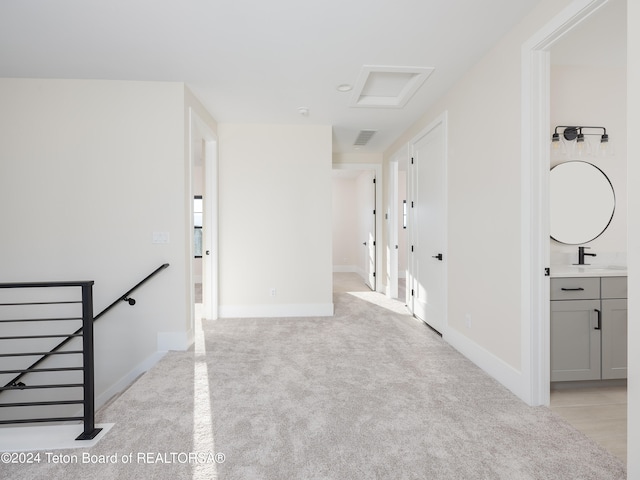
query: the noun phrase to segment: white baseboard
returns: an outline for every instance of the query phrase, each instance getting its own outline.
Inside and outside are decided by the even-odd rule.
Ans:
[[[157,363],[167,352],[156,352],[148,357],[142,362],[137,365],[119,380],[112,385],[105,391],[97,395],[95,399],[95,406],[96,410],[102,406],[116,395],[124,390],[142,374],[147,371]]]
[[[193,341],[193,331],[186,331],[184,332],[158,332],[157,337],[157,352],[151,355],[137,365],[105,391],[96,396],[95,404],[96,408],[99,408],[116,395],[124,390],[140,376],[151,368],[170,350],[179,351],[184,351],[188,349]]]
[[[332,302],[327,304],[290,304],[268,305],[223,305],[219,307],[219,318],[262,318],[285,317],[305,317],[328,316],[333,316],[334,312],[334,307]]]
[[[336,273],[357,273],[359,269],[356,266],[352,265],[334,265],[333,268],[333,272]]]
[[[523,384],[524,380],[522,373],[493,354],[457,331],[449,327],[443,337],[443,339],[484,371],[503,385],[525,402],[529,401],[526,394],[527,390]]]
[[[157,332],[157,350],[160,352],[165,352],[173,350],[176,351],[183,351],[188,349],[192,342],[193,335],[192,332],[186,331],[181,331],[177,332]]]

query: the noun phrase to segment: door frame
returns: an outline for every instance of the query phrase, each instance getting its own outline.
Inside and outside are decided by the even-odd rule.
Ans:
[[[387,210],[386,215],[387,235],[385,244],[387,248],[387,289],[386,294],[391,298],[398,298],[399,289],[398,285],[400,276],[399,265],[399,248],[394,248],[399,245],[400,215],[399,179],[401,162],[405,162],[405,168],[409,161],[409,147],[406,143],[391,156],[388,163],[387,194]],[[403,300],[406,305],[410,298],[405,296]],[[405,174],[405,192],[409,193],[406,187],[407,179]],[[402,249],[407,249],[408,237]]]
[[[523,384],[520,396],[531,405],[550,405],[550,310],[549,277],[545,275],[545,268],[550,267],[549,205],[550,131],[550,48],[576,26],[606,4],[610,0],[574,0],[522,45],[522,79],[521,206],[521,249],[522,253],[521,272],[522,313],[521,358]]]
[[[448,206],[448,113],[445,111],[439,115],[408,142],[408,155],[409,163],[407,167],[407,200],[415,198],[416,181],[411,165],[411,159],[414,154],[415,144],[427,135],[440,124],[442,140],[442,170],[444,178],[442,179],[443,187],[442,197],[443,219],[443,230],[442,234],[444,262],[443,267],[443,289],[442,293],[443,317],[442,327],[439,332],[444,338],[448,328]],[[414,282],[415,270],[415,262],[414,257],[408,249],[407,255],[411,255],[407,261],[407,278],[406,282],[407,298],[407,306],[411,314],[415,316],[414,296],[409,295]],[[408,215],[408,241],[410,246],[413,242],[416,234],[414,217],[418,213],[410,211]]]
[[[402,153],[398,152],[392,156],[389,162],[387,182],[388,198],[386,215],[387,225],[387,237],[385,243],[387,246],[387,284],[386,295],[391,298],[397,298],[398,294],[398,287],[399,273],[398,269],[399,257],[397,246],[399,241],[398,228],[399,215],[398,211],[399,205],[398,193],[399,159]]]
[[[194,329],[195,315],[195,302],[193,261],[194,255],[193,248],[194,244],[193,231],[193,198],[194,194],[193,173],[196,151],[193,147],[194,141],[204,141],[203,173],[203,206],[204,210],[203,227],[203,316],[208,319],[218,319],[218,187],[218,140],[216,134],[190,106],[189,111],[189,180],[188,197],[190,230],[188,251],[189,255],[188,265],[189,269],[191,322],[190,327]],[[206,251],[212,253],[207,256]]]
[[[375,192],[376,198],[375,203],[375,226],[376,244],[375,248],[376,260],[376,291],[382,292],[384,287],[379,276],[382,271],[382,244],[385,243],[380,240],[383,238],[382,231],[382,222],[379,221],[379,215],[383,208],[382,187],[383,182],[382,178],[382,164],[370,163],[335,163],[331,165],[333,170],[351,170],[374,171],[376,181],[375,186]]]

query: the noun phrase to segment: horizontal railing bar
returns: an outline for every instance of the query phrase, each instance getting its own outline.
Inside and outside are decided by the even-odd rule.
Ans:
[[[0,425],[20,424],[29,423],[54,422],[78,421],[82,421],[85,417],[56,417],[52,418],[25,419],[9,420],[4,420],[0,421]]]
[[[81,354],[84,352],[75,350],[73,351],[67,351],[45,352],[34,352],[20,353],[0,354],[0,357],[5,357],[28,356],[42,356],[72,354]]]
[[[94,281],[92,280],[90,281],[65,281],[43,282],[28,282],[6,283],[0,283],[0,288],[32,288],[65,287],[78,287],[85,286],[94,285]]]
[[[11,340],[26,339],[49,338],[58,338],[77,337],[81,337],[83,334],[51,334],[49,335],[43,335],[21,336],[16,336],[0,337],[0,340]]]
[[[55,401],[33,402],[24,402],[14,403],[0,404],[0,408],[5,407],[17,407],[40,406],[49,406],[62,405],[83,404],[84,400],[64,400],[60,401]]]
[[[59,318],[39,318],[17,319],[8,319],[0,320],[0,323],[8,323],[29,322],[37,322],[60,321],[80,321],[83,319],[80,317],[61,317]]]
[[[6,303],[0,303],[0,306],[13,306],[34,305],[47,305],[70,304],[80,304],[83,302],[79,301],[57,301],[53,302],[28,302]]]
[[[60,384],[38,385],[11,386],[9,387],[0,387],[0,391],[9,390],[20,390],[43,389],[66,388],[74,388],[83,387],[82,383],[78,384]]]
[[[83,370],[83,367],[60,367],[56,368],[31,369],[29,369],[4,370],[0,371],[0,375],[4,374],[23,373],[53,372],[70,371],[79,371]]]

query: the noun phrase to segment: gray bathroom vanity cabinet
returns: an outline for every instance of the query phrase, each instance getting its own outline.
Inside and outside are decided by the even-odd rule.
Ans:
[[[560,277],[551,279],[551,332],[551,381],[605,380],[612,379],[623,379],[627,377],[627,276],[594,277]]]

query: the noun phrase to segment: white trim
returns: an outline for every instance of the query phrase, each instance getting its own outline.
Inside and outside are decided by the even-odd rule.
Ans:
[[[166,352],[156,352],[137,365],[106,390],[97,396],[95,400],[95,406],[96,410],[100,408],[116,395],[125,390],[142,374],[144,373],[154,366],[159,360],[163,358]]]
[[[398,196],[399,184],[399,160],[403,154],[407,156],[408,147],[406,145],[391,156],[388,166],[387,195],[387,213],[386,226],[387,236],[385,240],[385,245],[388,253],[387,258],[387,277],[386,294],[391,298],[396,298],[398,295],[398,282],[399,274],[398,270],[399,254],[397,247],[399,240],[398,232],[399,216],[399,200]]]
[[[333,316],[334,312],[334,307],[332,302],[327,304],[289,304],[267,305],[226,305],[220,306],[219,313],[220,318],[263,318],[286,317],[322,317]]]
[[[331,166],[333,170],[360,170],[365,171],[374,170],[376,181],[375,187],[376,195],[376,206],[375,204],[376,213],[376,291],[384,293],[384,286],[380,276],[383,270],[383,224],[380,213],[383,212],[383,193],[382,189],[383,183],[382,164],[370,163],[335,163]]]
[[[433,73],[436,68],[430,67],[407,67],[387,66],[363,65],[361,69],[351,95],[348,107],[398,108],[403,108],[415,93]],[[368,95],[363,92],[370,78],[377,73],[404,74],[410,74],[409,79],[402,75],[401,80],[405,82],[400,92],[396,95],[383,96],[378,94],[372,95]]]
[[[193,329],[195,312],[194,305],[195,301],[193,287],[195,280],[193,270],[193,190],[193,172],[194,156],[193,143],[196,139],[205,141],[204,160],[204,206],[206,217],[204,221],[207,226],[202,250],[209,250],[213,254],[203,257],[203,301],[204,309],[203,314],[206,318],[213,319],[217,318],[218,310],[218,190],[218,147],[217,135],[201,118],[193,108],[189,106],[189,187],[188,197],[190,229],[188,250],[190,259],[188,263],[190,282],[191,298],[190,302],[191,318],[190,324]],[[206,286],[208,279],[210,284]]]
[[[605,4],[609,0],[575,0],[532,36],[522,47],[522,107],[521,194],[522,208],[521,240],[522,330],[521,340],[522,386],[518,390],[523,392],[522,398],[531,405],[548,405],[550,398],[550,375],[549,371],[550,345],[549,280],[544,274],[544,268],[550,266],[549,251],[549,208],[548,204],[549,138],[549,49],[564,35]]]
[[[333,268],[333,272],[338,273],[356,273],[363,277],[365,276],[363,272],[362,268],[359,267],[355,265],[334,265]]]
[[[80,441],[75,440],[84,430],[83,424],[47,425],[8,427],[3,427],[0,439],[0,452],[35,452],[40,451],[40,461],[49,463],[49,453],[41,453],[56,450],[88,449],[97,445],[106,435],[115,424],[111,423],[101,423],[94,426],[102,430],[92,439]],[[88,450],[85,450],[81,453],[70,453],[67,455],[79,457]],[[117,459],[118,454],[110,454],[110,458]]]
[[[157,332],[157,348],[158,352],[166,352],[174,350],[179,351],[184,351],[188,349],[191,344],[189,341],[193,336],[192,331],[177,331],[173,332]]]
[[[522,378],[522,373],[473,341],[453,328],[449,328],[443,336],[443,339],[479,367],[511,391],[522,400],[526,401],[526,395],[522,388],[523,383]]]

